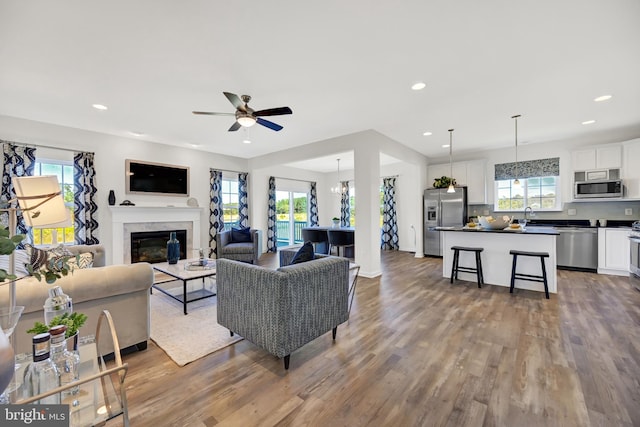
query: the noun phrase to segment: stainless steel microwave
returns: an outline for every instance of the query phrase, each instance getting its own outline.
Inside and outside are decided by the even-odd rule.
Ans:
[[[574,187],[574,199],[591,198],[621,198],[623,195],[623,187],[622,180],[616,179],[612,180],[596,180],[579,182],[575,182]]]

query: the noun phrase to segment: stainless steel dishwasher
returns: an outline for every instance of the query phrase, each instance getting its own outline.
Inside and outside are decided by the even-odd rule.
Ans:
[[[597,271],[598,261],[598,237],[597,228],[581,227],[555,227],[559,234],[557,238],[557,266],[572,269],[588,270]]]

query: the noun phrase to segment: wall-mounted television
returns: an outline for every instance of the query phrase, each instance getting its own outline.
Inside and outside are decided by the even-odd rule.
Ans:
[[[158,195],[189,196],[189,167],[163,164],[126,159],[125,166],[126,194],[153,194]]]

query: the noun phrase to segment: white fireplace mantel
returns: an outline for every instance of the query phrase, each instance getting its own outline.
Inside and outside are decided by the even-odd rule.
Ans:
[[[149,206],[110,206],[112,221],[113,264],[130,263],[130,249],[124,246],[130,244],[130,236],[125,236],[125,226],[132,224],[145,225],[145,230],[159,229],[157,230],[169,229],[171,223],[187,223],[191,225],[188,238],[187,254],[191,256],[191,251],[200,247],[200,228],[202,208],[198,207]],[[128,258],[124,255],[128,252]]]

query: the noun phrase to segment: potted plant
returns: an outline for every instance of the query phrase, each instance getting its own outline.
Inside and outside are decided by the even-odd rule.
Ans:
[[[451,184],[456,187],[456,180],[452,177],[443,176],[439,178],[434,179],[433,188],[446,188]]]
[[[39,281],[45,280],[46,284],[52,284],[58,279],[74,271],[67,262],[74,256],[64,256],[50,259],[43,265],[39,268],[34,268],[33,265],[27,265],[27,270],[31,276],[35,277]],[[30,329],[26,332],[36,334],[44,332],[48,332],[50,326],[54,326],[62,324],[67,325],[66,338],[76,335],[76,343],[78,329],[86,322],[87,316],[81,313],[74,313],[54,317],[47,326],[41,322],[36,322],[33,328]],[[24,239],[25,235],[16,235],[10,238],[8,228],[0,229],[0,255],[9,255],[15,250],[17,245]],[[18,277],[13,274],[9,274],[4,269],[0,269],[0,283],[6,280],[13,281],[18,281],[28,276]]]
[[[340,218],[336,217],[334,217],[332,218],[333,226],[334,228],[338,228],[340,224]]]

